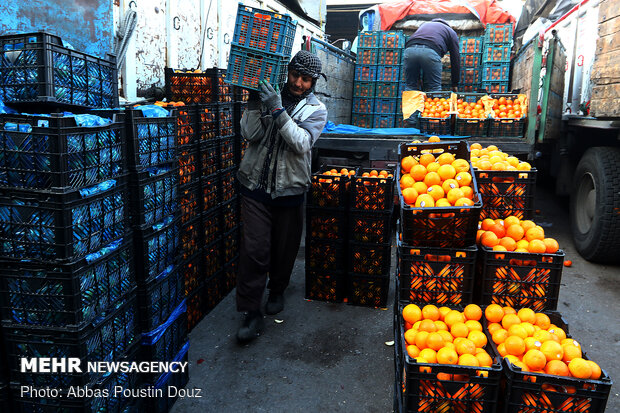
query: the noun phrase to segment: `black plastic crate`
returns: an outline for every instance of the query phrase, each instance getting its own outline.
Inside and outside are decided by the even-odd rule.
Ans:
[[[378,211],[392,211],[394,204],[394,171],[390,169],[384,169],[393,177],[374,177],[370,176],[364,177],[363,173],[367,172],[369,173],[374,169],[368,168],[358,170],[358,174],[352,177],[351,192],[351,209]]]
[[[248,89],[259,90],[259,80],[266,80],[273,85],[283,85],[286,83],[289,59],[280,55],[266,52],[262,52],[232,44],[230,50],[226,80],[228,83]]]
[[[537,170],[534,168],[528,171],[482,171],[475,168],[475,173],[479,192],[481,196],[483,204],[482,210],[480,216],[481,220],[486,218],[501,219],[513,215],[521,219],[531,219],[534,215],[534,199],[536,182]]]
[[[209,278],[215,275],[221,268],[223,263],[222,254],[222,238],[220,237],[210,244],[206,245],[203,250],[202,253],[204,257],[204,272],[205,278]]]
[[[168,101],[179,101],[189,104],[214,103],[221,102],[233,102],[233,94],[232,87],[224,82],[226,70],[222,69],[213,68],[197,72],[192,70],[164,68],[165,79],[166,95]]]
[[[378,59],[377,64],[382,65],[401,65],[402,54],[404,49],[400,48],[380,48],[379,51],[379,55]]]
[[[368,97],[353,97],[352,102],[352,111],[356,113],[373,113],[374,109],[374,105],[375,99]]]
[[[455,119],[454,131],[454,135],[459,136],[486,137],[488,134],[488,129],[489,119],[481,119],[465,118],[461,118],[457,116]]]
[[[402,241],[408,245],[417,246],[449,248],[459,248],[474,245],[482,204],[477,189],[476,181],[470,163],[470,172],[472,176],[471,187],[474,193],[473,198],[474,206],[461,206],[423,208],[413,207],[405,203],[400,186],[398,186],[398,191],[400,203],[400,217],[402,228]],[[438,156],[440,152],[448,152],[454,154],[457,159],[470,160],[469,146],[465,141],[455,142],[423,143],[419,144],[400,144],[399,149],[399,160],[409,155],[417,159],[424,151],[432,151],[434,155]],[[398,168],[396,180],[400,181],[400,168]]]
[[[277,13],[267,10],[255,8],[239,4],[237,14],[233,38],[233,44],[264,52],[278,54],[284,57],[290,56],[295,36],[297,23],[289,15]]]
[[[223,233],[222,226],[222,222],[220,210],[216,208],[208,212],[203,213],[201,218],[202,222],[202,226],[204,242],[205,244],[209,244],[215,241]]]
[[[204,105],[197,105],[197,113],[196,115],[198,124],[196,129],[198,134],[197,141],[202,144],[206,142],[213,142],[218,136],[218,126],[219,108],[217,104],[206,104]]]
[[[199,148],[199,156],[200,160],[199,165],[202,177],[210,176],[219,172],[219,144],[218,140],[213,140],[212,142],[202,143]]]
[[[86,362],[113,361],[120,361],[127,356],[139,341],[139,330],[136,298],[133,294],[116,302],[114,308],[82,329],[63,327],[28,327],[2,322],[4,337],[10,367],[12,380],[23,385],[64,389],[70,386],[80,386],[98,382],[103,378],[104,373],[92,372],[85,368]],[[61,373],[21,372],[21,358],[40,358],[42,356],[55,358],[80,358],[82,365],[82,373],[69,372]]]
[[[199,183],[195,183],[179,191],[179,201],[178,199],[180,221],[181,225],[184,225],[198,217],[201,213],[199,194]]]
[[[249,91],[246,89],[235,86],[233,86],[233,101],[236,103],[246,104],[249,98]]]
[[[177,114],[175,110],[169,111],[169,116],[159,117],[145,117],[141,109],[131,109],[127,108],[125,112],[125,119],[127,130],[126,140],[128,147],[128,165],[130,169],[138,169],[155,166],[167,163],[177,161]]]
[[[178,167],[179,165],[178,174],[179,174],[178,178],[180,190],[182,190],[190,186],[194,186],[198,183],[201,173],[200,166],[200,155],[197,147],[193,145],[189,145],[177,148],[178,150]]]
[[[322,165],[317,173],[312,174],[311,181],[310,195],[307,204],[311,206],[346,209],[348,206],[348,201],[351,182],[351,175],[342,176],[338,175],[326,175],[324,172],[335,170],[339,173],[343,168],[349,170],[357,171],[357,168],[344,166]]]
[[[163,396],[160,397],[156,396],[148,398],[147,401],[148,411],[152,413],[168,413],[172,408],[178,398],[179,390],[183,389],[187,384],[189,380],[189,369],[185,369],[185,371],[165,373],[158,377],[153,385],[154,389],[161,389]],[[186,342],[177,355],[170,361],[180,362],[188,362],[188,358],[189,342]],[[134,413],[141,413],[139,410]],[[170,392],[170,397],[168,396]]]
[[[225,297],[228,294],[236,287],[239,262],[239,257],[237,256],[232,259],[225,264],[221,273],[221,280],[222,290]]]
[[[41,103],[56,106],[69,106],[85,108],[109,108],[118,106],[118,85],[116,59],[113,55],[108,54],[106,59],[94,56],[64,47],[61,38],[41,31],[42,32],[7,35],[0,36],[0,46],[2,61],[0,65],[0,99],[7,104],[28,104]]]
[[[202,255],[200,252],[179,265],[180,278],[182,277],[184,285],[184,295],[187,296],[198,289],[204,280],[203,267],[202,263],[203,263]]]
[[[376,244],[380,244],[391,243],[392,235],[392,211],[378,212],[363,210],[352,210],[347,214],[348,226],[348,239],[352,241]]]
[[[180,247],[180,256],[182,260],[188,259],[199,251],[203,247],[202,232],[202,221],[200,215],[193,220],[181,226],[179,237]]]
[[[374,116],[373,114],[357,113],[352,113],[351,121],[352,125],[357,126],[363,128],[372,128],[373,126],[373,122]]]
[[[124,236],[128,218],[127,187],[123,178],[116,180],[108,180],[91,187],[64,193],[52,193],[44,191],[35,192],[24,189],[0,189],[0,256],[10,260],[75,261]]]
[[[420,132],[424,134],[437,135],[452,135],[452,115],[445,118],[429,117],[418,116]]]
[[[240,227],[237,227],[232,230],[222,235],[222,263],[225,264],[230,262],[239,255],[240,247]]]
[[[372,81],[355,81],[354,84],[353,97],[357,97],[374,98],[376,90],[376,82]]]
[[[403,412],[435,412],[439,411],[470,412],[493,412],[497,411],[501,391],[502,373],[502,367],[500,357],[494,357],[492,367],[477,367],[458,365],[419,363],[406,352],[406,343],[404,339],[404,327],[402,317],[402,304],[398,309],[399,334],[394,341],[400,341],[400,358],[399,363],[401,370],[396,372],[396,377],[402,393],[403,407]],[[492,356],[493,351],[488,343],[487,352]]]
[[[377,65],[356,65],[354,75],[354,81],[373,82],[376,80],[377,72]]]
[[[391,262],[391,244],[378,244],[360,243],[349,240],[347,249],[348,259],[348,271],[355,274],[377,276],[389,273]]]
[[[87,385],[92,394],[82,397],[74,397],[67,393],[67,388],[61,388],[58,397],[34,397],[31,393],[27,392],[22,395],[22,387],[12,382],[11,389],[13,402],[12,409],[1,411],[11,413],[30,413],[34,412],[47,413],[56,413],[60,412],[67,413],[101,412],[136,413],[143,411],[141,399],[126,396],[119,389],[137,389],[143,384],[138,372],[119,372],[111,374],[94,384]],[[113,360],[131,362],[138,361],[138,346],[134,346],[130,354],[122,360]],[[86,390],[86,386],[74,390]],[[108,396],[104,397],[102,392],[107,392]],[[49,390],[57,388],[49,386]]]
[[[21,115],[3,114],[0,117],[0,186],[66,191],[71,188],[77,189],[117,177],[124,173],[124,160],[122,134],[124,125],[113,116],[113,122],[104,126],[84,127],[78,125],[75,117]]]
[[[356,63],[362,65],[376,65],[378,61],[379,49],[375,47],[369,48],[365,48],[361,47],[357,49],[356,58]]]
[[[512,41],[513,31],[513,23],[503,23],[501,24],[487,24],[484,36],[484,44],[487,45],[497,43],[509,43]]]
[[[197,132],[197,107],[193,106],[189,107],[183,106],[174,106],[177,113],[177,145],[181,147],[185,145],[196,145],[198,135]]]
[[[489,137],[524,137],[525,130],[526,118],[514,119],[510,119],[504,118],[496,119],[493,118],[489,119],[488,134]]]
[[[180,219],[170,216],[165,219],[152,226],[145,229],[134,229],[134,241],[136,257],[136,274],[138,282],[148,282],[159,275],[170,265],[175,265],[180,254]]]
[[[234,108],[232,103],[228,103],[226,104],[218,104],[218,137],[223,138],[231,137],[235,135],[235,126],[233,121],[234,117]]]
[[[174,310],[181,302],[185,296],[184,285],[184,281],[180,272],[180,266],[170,266],[155,278],[146,283],[139,286],[137,293],[140,310],[140,319],[141,331],[146,332],[154,330],[161,324],[165,322]]]
[[[147,168],[139,172],[133,173],[129,175],[129,194],[131,202],[131,221],[133,225],[142,226],[149,226],[176,212],[179,207],[178,168],[174,165],[170,164],[157,167]]]
[[[199,197],[200,197],[201,203],[202,212],[208,211],[218,207],[220,205],[219,200],[219,177],[216,173],[215,175],[201,177]]]
[[[305,256],[306,268],[313,269],[323,272],[346,272],[348,260],[347,259],[347,243],[343,240],[328,240],[314,239],[306,237],[305,248]]]
[[[553,254],[516,252],[496,252],[483,246],[481,250],[480,272],[481,276],[481,303],[486,304],[494,303],[515,308],[529,307],[536,311],[553,310],[557,308],[563,265],[565,255],[562,249]]]
[[[237,166],[236,159],[234,151],[234,143],[233,138],[220,138],[219,141],[220,169],[224,169],[233,168]]]
[[[383,308],[387,307],[387,301],[389,289],[390,279],[389,273],[384,275],[375,275],[355,274],[349,273],[347,280],[347,303],[353,305],[378,308]]]
[[[208,280],[199,287],[192,293],[188,296],[186,300],[187,310],[187,325],[188,333],[203,319],[206,314],[205,305],[205,301],[207,300],[206,287]]]
[[[612,380],[604,369],[601,369],[601,377],[597,379],[580,379],[539,373],[527,372],[512,364],[507,359],[503,359],[503,367],[506,384],[506,394],[500,409],[503,413],[515,413],[530,410],[535,406],[549,412],[565,412],[604,413],[612,384]],[[568,324],[558,312],[545,312],[549,317],[552,323],[565,331],[567,338],[573,338],[569,333]],[[496,355],[499,354],[494,343],[490,340],[491,345]],[[485,321],[483,327],[488,336],[487,324]],[[589,360],[584,351],[583,358]]]
[[[222,170],[220,174],[220,198],[223,203],[228,201],[237,195],[238,191],[237,177],[236,175],[238,170],[234,167],[226,170]]]
[[[332,302],[342,302],[346,297],[346,273],[335,271],[323,271],[310,268],[306,264],[305,275],[305,299]]]
[[[320,208],[308,206],[306,209],[306,232],[307,236],[313,239],[332,240],[346,240],[347,230],[347,217],[344,210],[328,208]]]
[[[234,196],[229,200],[222,204],[221,210],[221,227],[223,232],[227,232],[238,226],[240,222],[240,202],[238,197]]]
[[[208,313],[212,310],[222,301],[225,296],[224,291],[224,286],[222,280],[222,271],[220,270],[212,276],[205,281],[202,300],[204,313]]]
[[[411,247],[398,241],[398,282],[397,300],[404,303],[429,304],[434,304],[438,306],[463,307],[473,302],[476,257],[478,250],[476,245],[460,248]]]
[[[461,54],[466,53],[476,53],[478,54],[483,52],[483,37],[482,36],[478,37],[460,37],[459,40],[460,48],[459,46],[459,51]]]
[[[170,315],[151,331],[145,332],[141,335],[142,360],[147,361],[171,361],[175,356],[183,347],[187,340],[188,333],[187,318],[187,302],[184,300],[171,309]],[[157,375],[153,373],[151,374],[146,374],[146,382],[153,382]]]
[[[0,299],[3,321],[25,325],[60,327],[72,326],[79,329],[104,314],[125,296],[133,292],[136,285],[134,270],[132,238],[128,236],[105,247],[88,257],[72,263],[62,264],[37,264],[26,261],[2,263],[3,270],[0,276]]]

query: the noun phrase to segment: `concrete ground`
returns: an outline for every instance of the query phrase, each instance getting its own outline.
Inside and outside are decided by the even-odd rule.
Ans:
[[[203,398],[179,399],[171,413],[210,412],[382,412],[392,412],[394,374],[393,347],[386,345],[393,337],[392,325],[393,281],[388,300],[389,309],[376,309],[304,300],[304,252],[302,244],[286,299],[285,311],[276,316],[266,316],[264,334],[249,345],[236,345],[235,334],[241,318],[235,310],[234,292],[219,304],[190,334],[190,379],[187,388],[202,388]],[[566,200],[549,195],[550,190],[539,185],[535,207],[542,212],[534,218],[552,236],[556,238],[573,264],[571,268],[564,268],[558,308],[570,326],[570,332],[582,345],[589,357],[601,365],[614,380],[620,378],[620,364],[617,360],[620,344],[620,266],[605,266],[587,262],[578,255],[571,240]],[[620,412],[620,389],[614,384],[607,405],[606,412]]]

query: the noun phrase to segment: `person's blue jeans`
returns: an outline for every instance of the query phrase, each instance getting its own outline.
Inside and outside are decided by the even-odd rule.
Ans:
[[[441,58],[437,52],[428,46],[422,45],[413,45],[405,49],[404,54],[404,59],[405,81],[408,90],[439,91],[441,90],[442,67]],[[423,80],[423,89],[420,84],[420,78],[422,74]]]

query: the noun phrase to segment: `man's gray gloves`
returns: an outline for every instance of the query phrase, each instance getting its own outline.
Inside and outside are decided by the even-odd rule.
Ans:
[[[259,83],[260,90],[259,92],[260,98],[263,103],[270,112],[274,112],[282,108],[282,101],[280,93],[277,84],[275,88],[266,80],[261,80]]]

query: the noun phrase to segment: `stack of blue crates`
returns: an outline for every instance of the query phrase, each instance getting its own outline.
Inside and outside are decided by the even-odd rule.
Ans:
[[[402,31],[375,31],[371,32],[360,32],[358,37],[359,41],[355,71],[352,113],[352,125],[369,128],[391,128],[395,126],[402,89],[402,75],[401,64],[405,39]]]
[[[20,385],[66,389],[71,385],[105,389],[112,385],[131,386],[138,383],[139,377],[133,373],[104,374],[86,371],[86,361],[132,361],[138,359],[139,327],[132,235],[130,231],[128,189],[124,158],[123,125],[114,115],[110,120],[87,115],[36,115],[2,114],[0,118],[0,274],[0,306],[4,347],[2,355],[7,357],[7,367],[0,371],[0,380],[6,380],[9,373],[12,395],[18,395]],[[14,397],[15,411],[33,411],[52,406],[57,411],[94,406],[106,411],[114,406],[130,407],[132,400],[113,396],[106,398],[91,397],[79,398],[68,397],[48,398],[26,393],[25,397]],[[83,373],[41,373],[21,371],[21,357],[80,358]]]
[[[509,91],[510,69],[510,60],[512,43],[513,27],[512,23],[504,23],[502,24],[487,24],[484,37],[484,44],[482,56],[482,71],[481,76],[482,80],[481,85],[489,93],[506,93]]]
[[[483,37],[460,37],[459,40],[460,64],[460,77],[459,90],[465,92],[475,92],[481,87],[481,59],[483,48]]]

